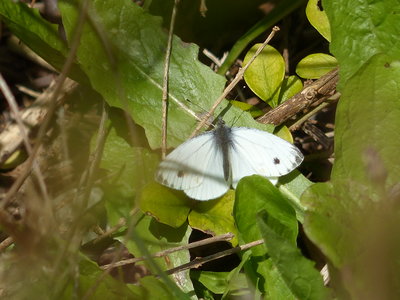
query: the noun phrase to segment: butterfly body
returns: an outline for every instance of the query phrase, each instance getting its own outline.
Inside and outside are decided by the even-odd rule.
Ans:
[[[284,140],[269,133],[257,129],[242,127],[228,127],[221,121],[214,130],[208,131],[185,142],[172,151],[160,165],[156,175],[156,180],[162,184],[175,189],[182,190],[190,197],[197,200],[210,200],[221,196],[227,192],[232,185],[234,189],[241,178],[256,174],[272,179],[287,174],[297,167],[303,161],[303,155],[296,147]]]
[[[231,175],[230,156],[229,158],[230,154],[229,148],[233,146],[232,135],[232,129],[220,121],[216,129],[212,131],[213,136],[214,134],[214,139],[216,142],[217,147],[219,148],[222,153],[223,164],[224,176],[224,180],[229,181]]]

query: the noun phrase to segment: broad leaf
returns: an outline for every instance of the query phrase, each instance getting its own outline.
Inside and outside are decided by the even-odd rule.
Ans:
[[[344,84],[352,76],[374,55],[380,53],[385,53],[391,57],[400,57],[400,41],[397,36],[400,36],[399,16],[400,4],[397,0],[378,1],[358,0],[353,1],[343,0],[323,1],[324,7],[331,25],[332,41],[330,47],[331,52],[339,60],[340,78],[340,84]]]
[[[190,210],[189,201],[183,192],[173,190],[154,182],[155,183],[149,183],[142,191],[139,201],[140,208],[144,213],[149,214],[156,218],[160,222],[176,228],[181,227],[186,221]]]
[[[292,292],[299,299],[326,299],[328,295],[328,290],[324,287],[321,275],[314,267],[314,263],[305,258],[297,247],[296,242],[287,238],[291,233],[291,229],[286,226],[263,210],[259,215],[258,224],[263,236],[271,260],[277,269],[287,285]]]
[[[160,145],[161,137],[161,111],[162,85],[165,53],[167,42],[167,35],[161,26],[161,19],[150,15],[137,5],[128,0],[121,1],[117,3],[103,0],[93,0],[88,12],[91,22],[85,24],[79,46],[77,57],[80,66],[87,74],[95,90],[99,92],[110,105],[125,109],[131,115],[135,122],[144,128],[151,148],[155,148]],[[202,107],[209,108],[213,100],[217,99],[223,88],[224,78],[218,75],[197,60],[198,47],[192,44],[185,44],[178,37],[174,37],[170,68],[169,91],[169,145],[176,146],[189,136],[195,125],[196,120],[187,106],[191,106],[196,110],[200,110],[191,103],[196,103]],[[63,22],[70,42],[74,39],[74,30],[77,20],[77,8],[68,1],[61,1],[60,6],[63,18]]]
[[[236,192],[236,199],[234,209],[234,217],[239,233],[239,238],[240,244],[248,243],[262,238],[262,233],[257,225],[257,215],[260,211],[265,210],[285,225],[288,229],[286,232],[286,237],[290,242],[295,243],[297,236],[297,224],[296,215],[293,209],[277,188],[270,183],[268,179],[258,176],[252,176],[242,179],[239,183]],[[268,257],[266,245],[262,244],[248,250],[252,255],[251,259],[244,266],[246,273],[260,291],[264,292],[270,297],[274,297],[274,295],[285,295],[286,299],[295,299],[279,273]]]
[[[232,215],[235,194],[232,190],[220,198],[215,200],[201,202],[197,201],[189,215],[189,223],[192,228],[198,229],[209,234],[216,235],[224,234],[230,232],[236,236],[230,241],[233,245],[237,245],[237,234]]]

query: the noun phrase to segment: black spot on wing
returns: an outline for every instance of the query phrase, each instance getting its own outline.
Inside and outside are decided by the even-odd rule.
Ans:
[[[172,184],[164,177],[163,176],[161,172],[160,172],[156,174],[156,181],[163,185],[173,188],[174,188]]]
[[[179,170],[177,174],[178,177],[180,178],[184,177],[185,173],[183,170]]]
[[[295,157],[296,163],[297,165],[301,163],[303,161],[303,157],[299,155],[296,155],[296,159]]]
[[[164,178],[163,177],[158,171],[156,174],[156,179],[155,177],[156,181],[157,181],[161,183],[163,183]]]
[[[279,158],[275,157],[273,160],[273,161],[275,165],[280,164],[280,162]]]

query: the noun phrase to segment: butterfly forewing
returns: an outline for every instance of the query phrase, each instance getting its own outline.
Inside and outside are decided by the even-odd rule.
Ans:
[[[215,198],[227,191],[228,184],[223,177],[222,154],[213,140],[213,136],[212,132],[208,132],[187,141],[179,146],[168,155],[165,160],[161,162],[156,176],[156,180],[161,183],[172,188],[180,190],[184,190],[187,195],[198,200],[211,199],[210,195],[218,194]]]
[[[286,141],[269,133],[255,129],[240,127],[232,128],[232,136],[233,144],[231,150],[230,157],[232,172],[232,185],[235,189],[238,182],[241,178],[255,174],[261,175],[267,177],[278,177],[287,174],[297,167],[303,161],[303,156],[297,148]]]

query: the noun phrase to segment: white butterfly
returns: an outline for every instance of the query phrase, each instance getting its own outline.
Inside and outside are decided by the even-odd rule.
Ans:
[[[221,121],[215,129],[199,135],[183,143],[170,153],[160,164],[156,176],[158,182],[171,188],[184,191],[189,197],[198,200],[210,200],[224,195],[231,186],[235,188],[241,178],[256,174],[267,177],[275,184],[278,177],[287,174],[299,166],[303,159],[302,153],[294,146],[288,142],[272,134],[256,129],[241,127],[228,127]]]

